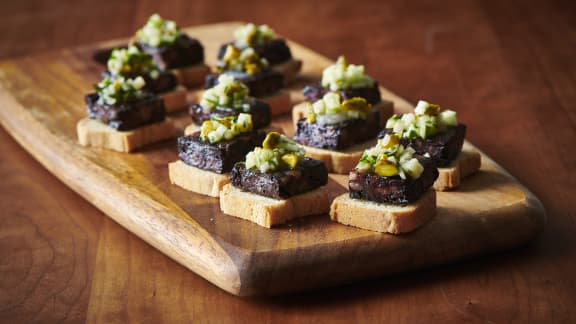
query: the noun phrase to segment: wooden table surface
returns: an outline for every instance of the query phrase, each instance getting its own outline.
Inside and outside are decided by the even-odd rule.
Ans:
[[[459,117],[469,125],[468,139],[501,164],[541,199],[548,213],[548,223],[543,233],[525,248],[422,271],[306,293],[277,297],[242,299],[228,294],[177,264],[122,228],[57,180],[0,128],[0,322],[171,322],[438,322],[554,322],[561,323],[576,322],[576,171],[576,58],[576,3],[572,1],[511,1],[449,0],[441,3],[430,1],[328,1],[320,3],[305,1],[260,1],[245,3],[218,0],[174,1],[93,1],[22,0],[0,2],[0,58],[8,58],[130,35],[155,11],[186,26],[237,19],[271,24],[279,33],[332,58],[344,52],[351,62],[362,63],[385,86],[413,103],[422,97],[459,111]]]

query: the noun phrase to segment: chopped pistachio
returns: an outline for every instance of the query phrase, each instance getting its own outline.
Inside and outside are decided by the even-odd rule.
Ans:
[[[268,133],[265,139],[262,144],[262,147],[267,149],[271,149],[275,148],[278,144],[282,135],[283,134],[281,134],[277,132],[271,132],[269,133]]]
[[[241,54],[241,50],[237,47],[233,46],[227,46],[226,49],[225,53],[222,59],[225,61],[231,61],[231,60],[239,58]]]
[[[371,108],[371,105],[367,103],[367,102],[364,98],[358,97],[352,97],[354,98],[347,99],[342,102],[341,106],[342,110],[349,111],[354,111],[361,112],[365,114],[368,114]]]
[[[399,144],[399,138],[396,136],[385,136],[382,141],[382,147],[386,149],[392,148],[395,145]]]
[[[374,166],[374,172],[379,175],[381,176],[388,177],[393,176],[399,174],[398,167],[397,169],[396,165],[386,160],[379,160]]]

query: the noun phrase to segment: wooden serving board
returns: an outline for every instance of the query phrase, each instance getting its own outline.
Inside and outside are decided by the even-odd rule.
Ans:
[[[366,231],[331,222],[328,215],[309,217],[272,230],[220,213],[218,200],[188,192],[169,183],[166,163],[177,159],[175,140],[155,145],[131,155],[78,146],[76,138],[76,122],[85,116],[83,97],[99,79],[102,67],[91,59],[95,50],[124,43],[116,41],[0,62],[0,121],[16,140],[49,170],[69,186],[120,224],[178,262],[230,293],[242,296],[262,294],[273,294],[339,284],[448,262],[497,250],[508,249],[525,243],[537,234],[545,222],[545,214],[540,202],[510,175],[484,154],[481,171],[467,180],[456,192],[439,192],[437,216],[414,233],[397,236]],[[239,23],[224,23],[186,29],[188,33],[204,42],[208,64],[213,64],[218,46],[229,39]],[[323,70],[331,61],[295,43],[291,43],[293,55],[305,61],[303,74],[291,90],[297,103],[302,85],[316,81]],[[412,110],[410,104],[383,88],[383,98],[394,101],[397,113]],[[329,187],[334,193],[345,192],[346,176],[331,176]],[[288,115],[275,120],[274,124],[291,133],[293,129]],[[179,128],[183,127],[191,121],[184,113],[177,116]]]

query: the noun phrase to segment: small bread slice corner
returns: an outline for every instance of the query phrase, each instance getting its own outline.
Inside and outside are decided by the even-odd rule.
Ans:
[[[212,197],[219,197],[220,192],[225,185],[229,183],[229,178],[228,174],[221,174],[201,169],[188,165],[182,161],[178,160],[168,164],[170,182],[183,188],[190,191]]]
[[[416,202],[403,206],[388,204],[384,204],[357,199],[350,198],[348,193],[343,194],[335,198],[331,204],[330,215],[331,220],[337,222],[347,225],[378,232],[396,234],[406,233],[414,230],[424,224],[436,214],[436,195],[435,191],[430,189],[421,197]]]
[[[379,110],[379,119],[380,117],[379,123],[382,128],[386,125],[388,118],[392,116],[394,110],[394,106],[392,101],[383,100],[374,106]],[[298,120],[306,117],[307,113],[307,106],[305,101],[296,105],[292,109],[292,119],[295,130],[296,129]]]
[[[201,131],[201,126],[197,125],[193,123],[190,124],[184,128],[184,135],[190,135],[197,132]]]
[[[178,85],[174,90],[163,93],[160,95],[163,99],[165,108],[167,113],[175,112],[176,111],[183,110],[187,105],[187,90],[184,86]]]
[[[455,160],[448,167],[438,168],[439,176],[433,186],[436,191],[446,191],[458,187],[464,178],[478,171],[481,166],[481,156],[479,152],[471,148],[467,148],[465,147],[459,154]]]
[[[354,145],[344,150],[336,151],[318,148],[302,145],[305,150],[305,155],[314,159],[320,160],[324,162],[329,173],[347,174],[355,167],[362,156],[363,152],[376,144],[376,140],[371,140],[366,142]]]
[[[302,102],[293,106],[292,111],[292,121],[295,129],[297,128],[297,124],[298,120],[299,120],[306,117],[307,113],[307,102]]]
[[[285,82],[288,83],[294,80],[302,68],[302,60],[292,58],[288,61],[272,66],[272,69],[279,72],[283,74]]]
[[[285,199],[279,200],[244,191],[230,184],[226,184],[220,193],[220,208],[223,213],[250,221],[267,228],[282,224],[296,218],[313,215],[328,213],[330,206],[330,199],[329,194],[323,187]]]
[[[204,85],[206,75],[210,72],[210,67],[203,63],[199,63],[193,65],[177,68],[170,70],[177,76],[178,82],[188,88],[196,87]]]
[[[162,141],[176,136],[176,130],[174,126],[173,120],[165,117],[164,121],[147,125],[128,131],[118,131],[99,121],[87,118],[83,118],[77,124],[77,133],[79,145],[87,146],[104,148],[120,152],[132,152],[146,145]]]

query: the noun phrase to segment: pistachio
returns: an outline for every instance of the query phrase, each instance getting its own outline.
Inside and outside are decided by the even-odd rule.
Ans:
[[[400,143],[399,137],[397,135],[391,134],[386,134],[382,141],[382,144],[383,148],[388,149],[392,148],[395,144],[396,145]]]
[[[287,153],[289,154],[283,154],[281,158],[283,162],[287,164],[289,167],[293,169],[297,164],[299,160],[299,158],[296,154],[292,153]]]
[[[280,140],[281,134],[277,132],[269,132],[263,142],[262,147],[267,149],[271,149],[275,148],[278,144]]]
[[[225,53],[222,59],[225,61],[229,61],[233,59],[236,59],[240,57],[241,51],[240,49],[232,45],[228,45],[226,49]]]
[[[393,176],[398,174],[398,168],[393,164],[387,162],[381,161],[374,166],[374,172],[377,174],[381,176],[388,177]]]
[[[364,98],[358,97],[354,97],[350,99],[348,99],[343,101],[341,105],[342,109],[346,111],[356,111],[361,112],[366,114],[370,112],[371,106]]]

